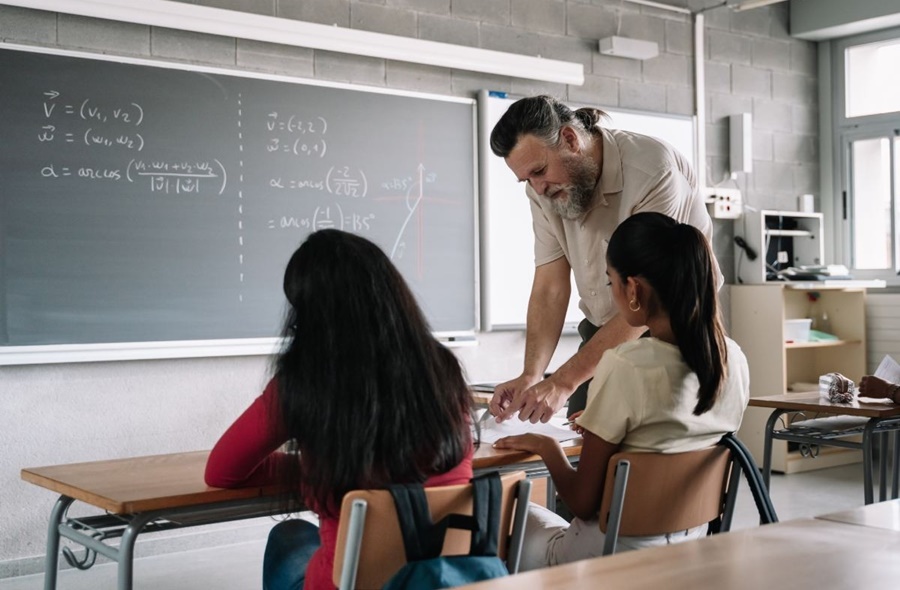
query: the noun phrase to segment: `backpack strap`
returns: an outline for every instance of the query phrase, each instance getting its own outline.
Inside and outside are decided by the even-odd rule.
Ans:
[[[388,488],[394,501],[408,562],[434,558],[441,555],[447,528],[470,530],[472,534],[469,556],[497,556],[502,490],[501,478],[495,470],[472,478],[473,494],[473,515],[449,514],[437,523],[432,522],[424,489],[421,484],[394,484]]]
[[[498,472],[492,471],[472,478],[473,492],[473,516],[476,523],[472,533],[470,555],[489,556],[496,556],[498,552],[499,527],[501,510],[502,488],[501,480]]]
[[[442,551],[444,536],[443,531],[437,536],[430,514],[425,493],[422,484],[395,484],[388,487],[394,501],[404,545],[407,562],[415,561],[437,557]]]

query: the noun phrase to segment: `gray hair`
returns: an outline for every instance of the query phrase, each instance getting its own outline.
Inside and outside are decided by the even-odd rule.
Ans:
[[[506,158],[515,147],[522,135],[532,134],[549,147],[558,144],[562,127],[567,125],[572,127],[580,133],[595,133],[597,123],[608,115],[600,109],[586,107],[573,110],[553,97],[546,95],[541,95],[521,99],[512,104],[493,129],[490,138],[491,149],[495,155]]]

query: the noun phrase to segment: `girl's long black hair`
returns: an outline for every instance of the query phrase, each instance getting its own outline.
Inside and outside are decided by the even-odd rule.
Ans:
[[[698,376],[700,387],[694,414],[701,415],[714,405],[725,376],[727,357],[724,328],[719,313],[717,293],[717,278],[712,250],[704,234],[691,225],[679,223],[660,213],[646,212],[633,215],[620,224],[611,237],[607,253],[608,264],[625,280],[629,277],[644,277],[654,289],[663,308],[667,311],[679,349],[686,363]]]
[[[388,257],[373,243],[359,236],[336,230],[323,230],[312,233],[293,255],[284,274],[284,291],[289,304],[284,330],[285,348],[276,361],[279,390],[278,417],[299,451],[300,459],[284,477],[287,483],[320,512],[337,515],[343,495],[354,488],[382,488],[394,482],[421,482],[430,476],[448,471],[462,461],[471,444],[469,418],[472,401],[457,357],[436,341],[408,286]]]

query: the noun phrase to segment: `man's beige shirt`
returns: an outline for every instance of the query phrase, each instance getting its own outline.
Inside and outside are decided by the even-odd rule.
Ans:
[[[602,129],[603,159],[601,174],[590,209],[576,220],[563,219],[555,213],[548,200],[538,196],[528,184],[525,191],[531,202],[535,243],[535,266],[541,266],[565,256],[572,268],[580,299],[579,306],[587,319],[596,326],[604,324],[616,313],[606,275],[606,251],[611,234],[622,221],[639,212],[653,211],[665,214],[681,222],[695,226],[712,240],[712,222],[698,189],[697,179],[688,161],[669,144],[656,138],[619,130]]]

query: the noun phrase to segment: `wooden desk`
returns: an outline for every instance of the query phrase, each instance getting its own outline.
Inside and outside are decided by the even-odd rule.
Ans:
[[[831,521],[868,527],[881,528],[900,532],[900,499],[894,499],[849,510],[817,516],[816,518]]]
[[[45,590],[56,590],[61,536],[71,540],[85,548],[85,555],[79,559],[69,548],[63,548],[63,554],[72,566],[88,569],[98,553],[118,563],[117,589],[128,590],[132,589],[134,546],[138,535],[142,533],[277,514],[284,512],[278,497],[280,486],[225,489],[206,486],[203,476],[209,451],[192,452],[22,469],[21,479],[60,494],[51,512],[45,562]],[[503,472],[524,469],[532,478],[546,472],[540,457],[529,453],[493,449],[490,445],[481,445],[472,461],[474,470],[498,469]],[[74,518],[66,515],[75,500],[107,511],[104,515]],[[566,442],[567,454],[577,456],[581,450],[580,440]],[[121,537],[118,547],[105,542]]]
[[[763,479],[769,485],[771,468],[772,440],[777,439],[808,445],[835,446],[863,450],[865,503],[870,504],[874,502],[873,475],[873,455],[872,451],[874,436],[879,436],[883,451],[879,457],[880,499],[887,499],[887,465],[888,435],[894,432],[894,447],[892,471],[892,498],[898,498],[898,480],[900,476],[900,437],[895,432],[900,429],[900,406],[887,402],[883,403],[854,401],[848,404],[831,403],[817,392],[800,392],[781,395],[750,398],[749,405],[755,407],[772,408],[773,410],[766,423],[764,435]],[[804,430],[803,421],[782,430],[774,429],[779,417],[788,412],[803,412],[809,417],[821,414],[836,416],[852,416],[867,418],[857,429],[825,432]],[[852,435],[861,435],[863,441],[845,440]]]
[[[758,590],[762,588],[789,588],[793,590],[855,590],[859,588],[896,588],[900,576],[900,532],[863,527],[817,519],[801,519],[716,535],[674,545],[627,552],[519,574],[463,587],[472,590],[563,590],[599,587],[621,590],[695,590],[699,588],[714,588],[722,590]]]

